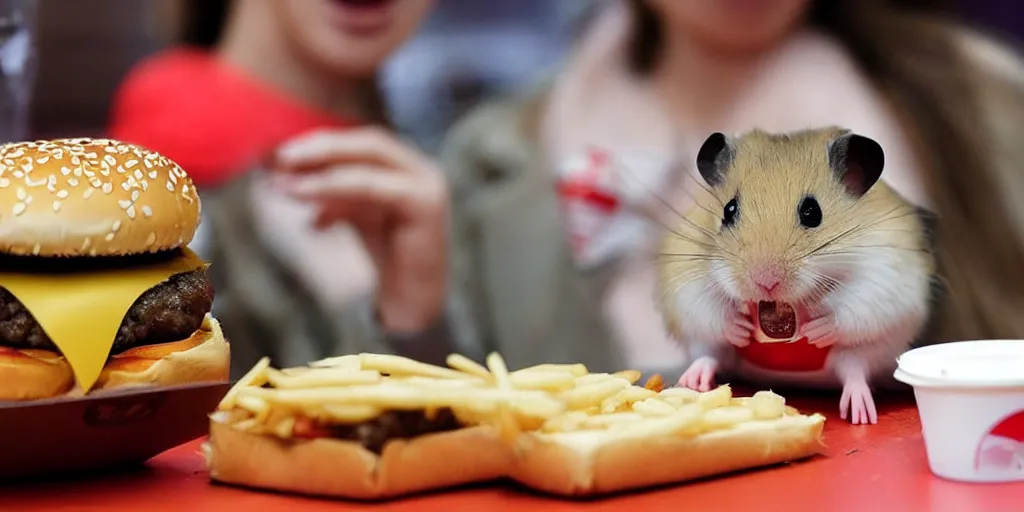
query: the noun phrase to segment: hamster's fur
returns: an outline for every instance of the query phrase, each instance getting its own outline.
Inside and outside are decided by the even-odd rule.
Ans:
[[[659,262],[659,301],[669,330],[690,352],[691,364],[679,384],[706,390],[719,370],[732,372],[766,385],[841,386],[840,413],[855,423],[875,423],[877,418],[870,386],[875,379],[892,373],[898,355],[909,348],[927,324],[936,263],[930,249],[925,225],[917,210],[879,179],[884,165],[884,151],[875,141],[836,126],[775,135],[757,130],[733,138],[719,133],[709,136],[698,153],[697,166],[706,185],[693,208],[663,240]],[[801,312],[799,331],[813,346],[831,346],[824,370],[816,372],[779,372],[758,368],[737,358],[736,349],[752,342],[753,321],[746,313],[760,301],[788,302]]]

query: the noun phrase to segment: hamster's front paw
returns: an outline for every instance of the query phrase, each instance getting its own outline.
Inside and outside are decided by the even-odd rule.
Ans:
[[[713,358],[704,356],[695,360],[683,374],[678,381],[678,385],[687,388],[702,392],[709,391],[714,384],[714,377],[718,367],[718,362]]]
[[[748,314],[744,312],[737,312],[731,319],[725,330],[725,335],[726,341],[735,346],[740,348],[745,347],[751,343],[752,337],[755,327]]]
[[[851,379],[844,383],[840,404],[840,418],[849,420],[852,424],[876,424],[878,420],[876,408],[870,388],[864,379]]]
[[[836,343],[836,329],[834,316],[831,314],[826,314],[809,321],[801,326],[799,334],[807,338],[808,343],[819,348],[824,348],[832,345]]]

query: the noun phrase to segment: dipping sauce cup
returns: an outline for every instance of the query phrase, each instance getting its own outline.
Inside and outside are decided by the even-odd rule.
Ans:
[[[934,345],[908,351],[899,357],[895,378],[913,387],[922,425],[922,431],[931,472],[940,477],[965,482],[1001,482],[1024,481],[1024,340],[985,340]]]

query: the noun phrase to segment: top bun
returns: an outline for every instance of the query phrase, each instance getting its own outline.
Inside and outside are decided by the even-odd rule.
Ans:
[[[115,256],[157,252],[186,246],[192,239],[198,227],[201,210],[200,200],[192,181],[178,165],[164,156],[141,147],[113,140],[80,138],[4,144],[0,148],[0,253],[42,256]]]

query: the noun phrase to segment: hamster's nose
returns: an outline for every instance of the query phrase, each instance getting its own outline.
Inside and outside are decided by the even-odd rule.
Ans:
[[[755,266],[751,271],[751,280],[764,292],[769,294],[775,291],[779,286],[782,280],[782,269],[774,265]]]

